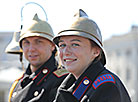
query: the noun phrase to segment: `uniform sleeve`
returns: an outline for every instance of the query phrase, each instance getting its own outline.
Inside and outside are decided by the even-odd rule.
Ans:
[[[118,89],[114,83],[105,83],[99,87],[96,89],[95,89],[93,94],[91,94],[89,99],[90,101],[88,102],[121,102],[121,98],[120,93]]]
[[[22,73],[21,76],[21,77],[20,77],[14,81],[10,89],[9,94],[8,102],[11,102],[11,98],[15,88],[19,82],[21,78],[23,77],[24,73]]]
[[[10,89],[9,96],[9,97],[8,101],[11,102],[11,99],[14,89],[16,86],[19,80],[15,80],[12,85]]]

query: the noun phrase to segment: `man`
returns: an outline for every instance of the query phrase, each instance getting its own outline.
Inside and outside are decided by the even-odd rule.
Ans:
[[[63,69],[58,69],[57,71],[57,63],[55,59],[56,49],[54,43],[52,43],[52,39],[54,35],[51,26],[46,21],[40,20],[36,14],[33,19],[32,21],[31,21],[25,25],[23,25],[23,29],[21,31],[19,42],[19,44],[22,50],[25,57],[29,62],[30,63],[28,67],[22,77],[16,80],[13,85],[11,89],[10,96],[10,102],[51,102],[54,100],[56,93],[57,88],[65,77],[68,72],[67,71]]]
[[[106,64],[106,60],[103,48],[102,42],[102,38],[100,30],[96,23],[92,20],[88,18],[87,14],[82,10],[78,10],[80,11],[75,16],[75,20],[71,26],[71,27],[60,32],[58,34],[53,40],[57,45],[59,48],[59,56],[64,66],[71,74],[68,75],[60,86],[58,90],[56,98],[53,102],[131,102],[130,98],[127,91],[124,86],[120,79],[114,74],[105,68],[104,65]]]

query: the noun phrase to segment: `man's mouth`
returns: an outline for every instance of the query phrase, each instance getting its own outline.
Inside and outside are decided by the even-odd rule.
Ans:
[[[29,55],[29,59],[30,57],[32,59],[37,57],[37,55]]]

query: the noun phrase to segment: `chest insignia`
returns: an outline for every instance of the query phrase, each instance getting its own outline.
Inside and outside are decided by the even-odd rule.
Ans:
[[[95,89],[101,85],[105,83],[110,82],[115,83],[114,77],[110,74],[105,74],[100,76],[94,81],[94,82],[92,86],[95,88],[93,89]]]
[[[91,84],[91,80],[89,80],[86,76],[80,83],[73,93],[73,94],[79,101],[84,94],[90,85]]]
[[[62,68],[60,69],[59,69],[53,72],[53,74],[54,74],[58,77],[59,77],[63,76],[70,73],[66,70],[67,69]]]

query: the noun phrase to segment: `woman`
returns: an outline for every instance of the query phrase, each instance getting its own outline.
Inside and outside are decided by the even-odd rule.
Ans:
[[[97,25],[93,20],[89,19],[87,15],[83,10],[79,10],[79,11],[80,12],[75,15],[75,20],[69,29],[59,32],[57,36],[55,36],[53,40],[55,44],[59,47],[59,55],[63,65],[71,74],[69,74],[59,87],[55,101],[56,102],[131,102],[130,98],[127,91],[124,86],[120,79],[114,74],[105,68],[104,65],[106,64],[106,60],[104,52],[102,45],[102,37],[100,31],[100,30]]]

